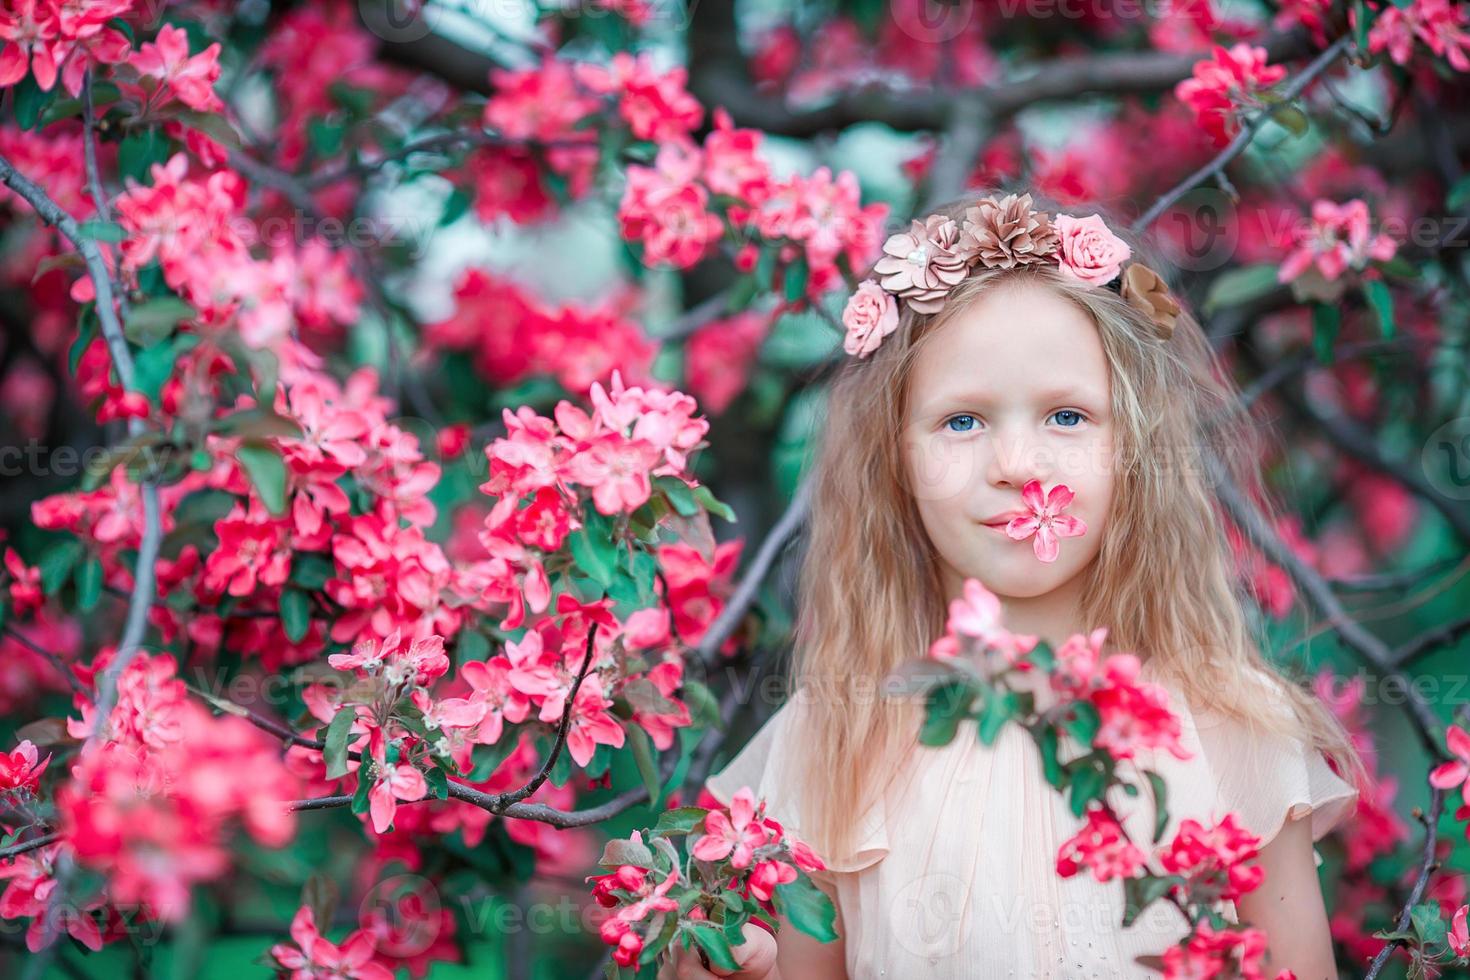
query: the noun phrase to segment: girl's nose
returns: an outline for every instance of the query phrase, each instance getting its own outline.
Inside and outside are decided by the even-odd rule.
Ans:
[[[1045,481],[1046,462],[1035,442],[1021,434],[998,431],[992,441],[993,451],[987,463],[986,479],[991,485],[1013,487],[1019,490],[1030,478]]]

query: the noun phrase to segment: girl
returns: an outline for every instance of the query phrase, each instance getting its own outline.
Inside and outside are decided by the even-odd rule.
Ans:
[[[882,679],[900,663],[926,653],[970,578],[1000,598],[1004,627],[1059,645],[1076,634],[1143,658],[1145,678],[1163,687],[1183,725],[1187,761],[1160,752],[1146,759],[1168,786],[1169,838],[1185,817],[1210,825],[1229,812],[1260,841],[1265,884],[1223,911],[1268,933],[1267,977],[1289,968],[1301,980],[1336,977],[1313,844],[1353,808],[1364,771],[1344,731],[1311,693],[1273,672],[1252,640],[1204,457],[1212,451],[1245,491],[1257,497],[1259,448],[1203,332],[1108,221],[1036,210],[1029,194],[958,201],[895,235],[845,311],[847,360],[833,383],[814,480],[788,700],[707,786],[725,804],[745,785],[828,862],[816,877],[837,905],[839,940],[823,945],[788,926],[772,937],[747,926],[740,976],[791,978],[1106,978],[1158,976],[1135,958],[1157,956],[1188,933],[1179,911],[1160,901],[1125,930],[1122,884],[1056,874],[1057,849],[1083,825],[1045,779],[1031,735],[1012,723],[987,747],[970,722],[942,749],[917,744],[923,709],[916,698],[882,697]],[[1049,542],[1055,560],[1037,560],[1043,549],[1006,533],[1030,480],[1073,489],[1070,509],[1086,533]],[[1146,793],[1117,802],[1133,840],[1148,848],[1153,815]],[[708,977],[694,952],[682,949],[664,975]]]

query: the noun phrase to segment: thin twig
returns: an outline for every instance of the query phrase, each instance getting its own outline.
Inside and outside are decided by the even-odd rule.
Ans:
[[[1382,674],[1404,682],[1405,704],[1417,734],[1433,758],[1442,759],[1446,755],[1439,736],[1441,724],[1415,685],[1409,683],[1396,667],[1394,654],[1384,642],[1352,618],[1342,606],[1328,584],[1286,545],[1260,512],[1233,481],[1221,460],[1212,454],[1205,457],[1217,496],[1231,519],[1272,564],[1282,568],[1311,603],[1323,615],[1345,644],[1360,655]]]
[[[1401,669],[1420,657],[1438,648],[1456,641],[1470,631],[1470,617],[1463,617],[1457,620],[1439,625],[1407,642],[1395,651],[1392,659],[1395,667]]]
[[[156,587],[155,570],[162,534],[160,504],[156,484],[147,478],[140,487],[144,524],[134,566],[133,587],[123,633],[113,660],[97,682],[94,703],[95,728],[82,747],[81,754],[86,755],[106,729],[115,698],[118,679],[141,648]],[[118,313],[110,274],[96,241],[83,235],[75,219],[63,209],[39,186],[15,169],[8,159],[0,154],[0,181],[28,202],[44,222],[58,228],[83,257],[97,297],[94,308],[118,378],[126,390],[137,391],[134,364]],[[64,854],[49,905],[53,910],[65,901],[65,893],[74,873],[74,864]],[[39,976],[44,971],[50,952],[38,955],[28,967],[28,973]],[[145,430],[141,419],[129,419],[129,432],[136,436]],[[47,924],[47,939],[54,939],[55,926]],[[52,923],[55,917],[48,915],[47,922]],[[105,202],[100,211],[107,214]]]
[[[594,642],[599,624],[592,622],[589,627],[584,658],[566,700],[554,743],[540,770],[527,784],[512,792],[496,795],[496,809],[503,811],[503,807],[519,802],[534,794],[550,775],[565,745],[578,692],[594,658]]]
[[[89,693],[86,688],[75,674],[59,655],[42,647],[23,634],[9,626],[4,626],[4,633],[34,652],[50,661],[52,665],[68,682],[74,692],[85,696]]]
[[[1445,790],[1431,786],[1429,814],[1423,818],[1425,835],[1419,872],[1395,924],[1395,931],[1404,931],[1410,927],[1413,909],[1421,900],[1427,890],[1430,879],[1437,865],[1436,852],[1438,841],[1438,823],[1443,807]],[[1385,965],[1395,949],[1403,943],[1401,939],[1392,939],[1381,949],[1370,964],[1364,980],[1374,980]]]
[[[785,512],[764,539],[754,559],[742,577],[736,589],[704,635],[697,651],[697,659],[707,672],[713,666],[724,643],[732,635],[756,597],[759,588],[779,554],[805,523],[810,505],[811,479],[809,475],[802,479]]]
[[[49,833],[0,849],[0,861],[6,861],[16,857],[45,847],[61,839],[61,833]]]

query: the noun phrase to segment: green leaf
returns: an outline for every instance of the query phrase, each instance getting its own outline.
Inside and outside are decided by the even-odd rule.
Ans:
[[[632,612],[650,605],[644,599],[637,582],[624,569],[618,568],[615,573],[613,580],[607,587],[607,594],[616,601],[615,614],[620,618],[624,618]]]
[[[804,933],[823,942],[828,942],[838,938],[834,927],[836,910],[826,894],[802,874],[794,881],[776,886],[774,892],[777,909],[797,928]]]
[[[1159,774],[1152,770],[1144,770],[1149,782],[1154,797],[1156,809],[1155,825],[1152,839],[1155,844],[1162,839],[1169,819],[1167,787],[1165,782]]]
[[[1209,315],[1226,306],[1239,305],[1266,294],[1278,287],[1277,266],[1268,264],[1258,264],[1229,270],[1213,280],[1202,306],[1202,312]]]
[[[100,242],[117,243],[125,241],[128,236],[126,230],[116,222],[98,219],[93,219],[78,223],[78,231],[84,237]]]
[[[755,269],[755,279],[761,291],[765,292],[770,290],[773,281],[778,249],[775,245],[767,244],[761,250]]]
[[[79,316],[78,331],[76,338],[69,349],[68,358],[68,369],[71,374],[76,374],[82,355],[96,337],[98,332],[98,322],[95,312],[95,305],[88,303],[82,310]]]
[[[448,780],[444,771],[436,766],[425,770],[424,775],[429,788],[435,798],[445,801],[448,797]]]
[[[715,498],[707,485],[701,485],[693,490],[694,498],[711,514],[718,516],[731,523],[737,523],[736,513],[725,503]]]
[[[1027,655],[1027,660],[1034,664],[1034,668],[1049,674],[1055,667],[1056,659],[1054,651],[1050,644],[1045,641],[1039,641]]]
[[[325,584],[335,573],[335,563],[331,557],[319,553],[307,552],[295,552],[293,556],[289,582],[302,589],[310,591],[323,588]]]
[[[1089,764],[1074,773],[1071,780],[1069,801],[1072,814],[1081,817],[1091,801],[1100,797],[1104,791],[1106,782],[1103,772],[1093,765]]]
[[[1369,50],[1369,33],[1374,17],[1374,13],[1363,0],[1353,0],[1355,44],[1359,51],[1366,55]]]
[[[1058,750],[1059,738],[1055,726],[1049,724],[1044,726],[1036,737],[1038,748],[1042,757],[1044,775],[1050,785],[1054,787],[1060,788],[1063,781],[1063,772],[1058,759]]]
[[[718,701],[706,685],[701,682],[686,678],[681,689],[682,698],[689,707],[692,723],[699,727],[714,727],[721,723],[722,718]]]
[[[456,650],[460,664],[475,661],[484,661],[488,659],[491,652],[491,645],[488,639],[476,629],[466,628],[456,634]]]
[[[983,693],[983,704],[978,723],[978,735],[983,744],[992,746],[1002,730],[1006,722],[1016,715],[1018,705],[1015,692],[1008,690],[1001,692],[985,689]]]
[[[659,715],[676,713],[679,709],[674,703],[668,700],[654,683],[646,677],[637,677],[625,683],[622,689],[623,696],[635,711],[650,715]]]
[[[164,385],[173,373],[178,356],[198,343],[197,335],[179,335],[165,342],[161,342],[140,351],[135,358],[135,384],[138,390],[150,399],[156,401]]]
[[[1377,268],[1385,274],[1398,278],[1409,279],[1417,279],[1421,276],[1419,269],[1412,263],[1401,256],[1397,255],[1389,259],[1377,262]]]
[[[559,787],[566,785],[572,774],[574,763],[569,752],[564,750],[558,754],[548,778],[552,785]]]
[[[178,120],[190,128],[197,130],[228,149],[242,149],[242,142],[240,136],[224,115],[218,113],[187,109],[183,109],[176,112]]]
[[[368,812],[370,805],[369,795],[373,784],[372,771],[373,765],[370,760],[365,758],[357,770],[358,783],[350,809],[353,814],[360,815]]]
[[[1437,902],[1416,904],[1410,911],[1410,925],[1422,945],[1438,945],[1446,942],[1448,930]]]
[[[787,302],[793,303],[803,298],[805,294],[810,275],[810,271],[805,254],[801,253],[786,269],[784,277],[784,295]]]
[[[645,944],[639,958],[640,968],[637,980],[656,980],[658,967],[656,961],[659,955],[677,935],[681,916],[677,915],[669,915],[664,918],[664,925],[655,936],[645,937]]]
[[[1177,876],[1147,876],[1136,878],[1124,878],[1125,912],[1122,924],[1125,928],[1131,925],[1147,907],[1168,893],[1169,889],[1180,880]]]
[[[286,471],[284,461],[279,450],[270,444],[254,440],[241,443],[236,452],[237,458],[251,480],[263,503],[273,515],[280,516],[286,513]]]
[[[326,768],[326,775],[330,780],[339,778],[347,774],[348,752],[348,742],[353,722],[356,716],[356,709],[351,706],[344,706],[338,710],[329,724],[324,741],[323,755]],[[359,769],[359,777],[366,764]]]
[[[931,687],[926,696],[926,714],[919,738],[921,744],[928,746],[943,746],[953,741],[961,722],[969,716],[977,693],[974,687],[964,678],[939,682]]]
[[[1393,298],[1386,283],[1380,279],[1364,280],[1363,287],[1365,297],[1377,316],[1383,338],[1394,337],[1395,330]]]
[[[1277,111],[1272,117],[1274,121],[1283,126],[1295,136],[1300,137],[1307,133],[1310,125],[1309,120],[1305,113],[1296,106],[1286,106]]]
[[[81,542],[73,538],[69,538],[49,548],[42,555],[37,564],[44,593],[51,596],[59,591],[71,576],[74,568],[84,555],[85,549]]]
[[[1445,203],[1446,208],[1451,211],[1460,211],[1470,200],[1470,175],[1460,177],[1447,193]]]
[[[650,848],[644,843],[625,838],[615,838],[606,842],[603,852],[597,863],[600,867],[615,868],[625,864],[648,868],[654,864],[653,854]]]
[[[180,321],[193,317],[196,312],[190,304],[176,297],[169,296],[155,298],[130,309],[124,324],[124,332],[129,340],[141,347],[150,348],[171,334]]]
[[[154,126],[142,129],[134,129],[120,142],[118,154],[118,168],[122,176],[129,176],[141,183],[150,184],[149,169],[152,164],[161,162],[166,158],[169,148],[167,140]]]
[[[653,829],[652,833],[660,835],[677,834],[687,834],[703,821],[708,811],[701,807],[685,806],[663,811]]]
[[[606,589],[613,583],[616,568],[616,548],[608,537],[599,534],[594,538],[592,525],[588,522],[584,527],[570,535],[568,539],[573,558],[579,568]]]
[[[314,151],[321,157],[332,157],[341,152],[346,127],[337,123],[330,123],[317,119],[308,122],[308,137]]]
[[[269,409],[257,407],[233,412],[214,422],[214,429],[217,434],[259,439],[274,437],[285,438],[300,438],[303,434],[300,426],[295,420]]]
[[[696,920],[685,920],[681,925],[706,953],[711,963],[725,970],[739,970],[739,965],[732,953],[723,933],[710,922]]]
[[[474,768],[469,777],[471,782],[481,782],[489,778],[505,759],[517,746],[519,740],[508,735],[504,735],[493,745],[476,745],[474,751]]]
[[[52,100],[58,90],[54,87],[50,92],[42,92],[32,73],[27,72],[12,89],[13,96],[13,111],[17,122],[22,129],[29,130],[34,128],[43,111]]]
[[[640,775],[649,792],[650,806],[656,811],[661,808],[661,781],[657,764],[655,749],[647,732],[640,725],[624,719],[622,723],[627,735],[627,741]]]
[[[101,562],[95,557],[90,557],[77,568],[75,579],[78,599],[78,608],[85,613],[95,608],[101,596],[103,583],[103,568]]]
[[[299,642],[305,638],[309,630],[311,619],[310,597],[307,593],[289,588],[282,591],[279,604],[284,630],[289,640]]]
[[[339,80],[331,83],[327,89],[336,103],[360,115],[368,114],[372,109],[378,95],[373,89],[350,85]]]
[[[686,517],[694,516],[700,512],[700,506],[694,495],[694,491],[682,480],[667,476],[660,476],[655,480],[656,487],[665,494],[676,513]]]
[[[1086,700],[1075,703],[1062,722],[1062,728],[1081,745],[1091,746],[1101,724],[1100,717],[1095,706]]]
[[[731,315],[745,310],[762,292],[761,286],[756,277],[748,275],[737,279],[734,284],[726,293],[725,314]]]
[[[455,186],[445,200],[438,223],[441,227],[450,225],[466,213],[471,202],[470,196],[462,188]]]
[[[1334,357],[1334,346],[1340,327],[1340,311],[1336,306],[1325,303],[1312,303],[1313,325],[1313,348],[1316,359],[1322,364],[1332,364]]]

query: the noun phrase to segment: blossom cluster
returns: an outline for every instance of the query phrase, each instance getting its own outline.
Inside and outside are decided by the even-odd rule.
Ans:
[[[50,821],[57,829],[57,841],[14,858],[0,873],[9,883],[0,901],[0,918],[31,918],[26,943],[33,952],[51,943],[62,928],[93,949],[120,935],[115,928],[123,911],[134,918],[178,923],[191,907],[190,890],[197,883],[219,879],[230,870],[231,829],[237,824],[264,846],[281,847],[293,837],[296,819],[284,804],[299,793],[301,783],[286,767],[278,745],[242,718],[215,716],[189,697],[171,656],[138,653],[118,676],[116,702],[100,725],[90,694],[75,695],[79,718],[67,719],[68,735],[85,741],[64,776],[58,772],[54,792],[43,793],[38,781],[49,765],[29,742],[23,742],[0,763],[0,792],[12,803],[29,802],[11,809],[5,823],[13,824],[18,813]],[[49,906],[63,859],[102,874],[102,885],[92,893],[73,896],[64,907]],[[87,672],[78,667],[78,678],[93,684],[108,667],[111,655],[103,654]]]
[[[724,936],[740,934],[738,927],[757,910],[773,917],[780,912],[787,887],[815,890],[804,874],[826,870],[822,859],[806,844],[765,813],[765,801],[758,801],[750,787],[742,787],[732,798],[728,809],[688,807],[666,813],[645,844],[642,831],[635,831],[630,839],[610,842],[601,864],[615,868],[607,874],[591,876],[593,898],[613,913],[604,918],[599,931],[603,941],[614,948],[613,960],[625,968],[652,961],[689,922],[710,922],[720,926],[722,935],[693,928],[694,938],[705,951],[729,956]],[[691,871],[675,850],[664,833],[685,833],[692,864]],[[680,924],[669,929],[668,916],[675,912]],[[830,901],[823,896],[818,900],[832,913]],[[802,920],[798,926],[810,930],[811,924]],[[730,916],[739,915],[732,926]]]
[[[1210,826],[1190,817],[1180,821],[1172,837],[1149,852],[1131,838],[1112,801],[1111,788],[1139,789],[1120,773],[1119,761],[1139,762],[1156,749],[1183,760],[1192,756],[1182,742],[1181,721],[1170,707],[1164,687],[1141,680],[1141,662],[1133,653],[1104,653],[1107,628],[1072,636],[1054,650],[1034,636],[1012,633],[1002,624],[1000,600],[974,579],[967,579],[960,596],[951,601],[944,634],[932,645],[929,655],[955,671],[938,686],[962,684],[985,704],[977,718],[981,739],[994,740],[1002,723],[1018,721],[1037,738],[1052,786],[1069,795],[1070,806],[1083,823],[1059,848],[1054,867],[1061,878],[1088,872],[1099,882],[1158,882],[1143,904],[1168,896],[1188,916],[1193,927],[1185,940],[1163,953],[1164,977],[1262,976],[1265,934],[1249,927],[1217,929],[1213,917],[1222,902],[1233,902],[1260,885],[1264,871],[1254,862],[1261,842],[1228,813]],[[1084,753],[1072,759],[1059,758],[1062,735],[1071,735]],[[1163,800],[1155,798],[1156,843],[1170,821]],[[953,738],[954,725],[926,725],[925,732],[944,731],[927,745]],[[929,712],[941,711],[950,698],[930,699]],[[1040,675],[1044,688],[1019,680]],[[1043,706],[1037,699],[1044,691],[1052,695]]]
[[[1045,659],[1038,657],[1038,642],[1035,636],[1013,633],[1002,626],[1000,600],[975,579],[966,579],[960,596],[951,601],[945,631],[930,647],[929,657],[957,666],[967,662],[971,650],[980,650],[989,680],[997,681],[1010,672],[1035,672],[1043,662],[1051,689],[1070,702],[1086,703],[1099,719],[1091,744],[1118,759],[1131,758],[1143,750],[1162,749],[1181,759],[1190,757],[1180,741],[1180,720],[1169,710],[1166,690],[1158,685],[1140,680],[1141,661],[1132,653],[1102,654],[1107,628],[1069,638]]]
[[[1218,45],[1213,46],[1211,58],[1198,61],[1193,67],[1192,77],[1179,82],[1175,88],[1175,96],[1193,111],[1197,122],[1219,147],[1226,145],[1240,129],[1242,110],[1263,107],[1263,95],[1287,76],[1285,66],[1267,66],[1268,53],[1264,47],[1239,42],[1228,48]]]
[[[511,385],[533,376],[551,376],[569,393],[585,398],[594,382],[604,379],[616,368],[630,381],[652,382],[650,369],[657,348],[630,314],[634,293],[626,290],[593,306],[570,303],[554,306],[541,300],[522,285],[479,268],[469,268],[462,273],[454,288],[455,307],[450,316],[425,326],[425,339],[430,348],[468,352],[478,373],[496,385]]]
[[[1341,293],[1340,279],[1350,272],[1362,272],[1373,262],[1386,262],[1395,256],[1398,244],[1388,234],[1372,232],[1369,208],[1365,201],[1356,198],[1341,204],[1323,198],[1314,202],[1311,209],[1311,220],[1294,229],[1292,250],[1278,268],[1278,281],[1293,284],[1294,291],[1301,295],[1333,300]]]

